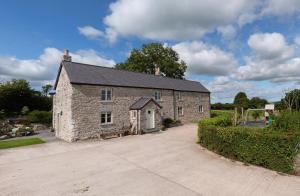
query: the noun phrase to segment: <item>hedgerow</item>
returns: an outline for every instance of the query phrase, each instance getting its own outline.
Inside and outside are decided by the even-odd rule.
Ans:
[[[282,172],[292,172],[294,168],[294,160],[299,148],[300,134],[299,132],[283,131],[269,127],[265,129],[249,127],[244,127],[240,126],[234,127],[229,123],[225,123],[223,122],[229,122],[228,117],[227,121],[224,121],[225,116],[221,117],[217,115],[215,118],[209,119],[199,122],[198,135],[198,142],[206,148],[226,157],[244,162],[261,166],[274,170]]]

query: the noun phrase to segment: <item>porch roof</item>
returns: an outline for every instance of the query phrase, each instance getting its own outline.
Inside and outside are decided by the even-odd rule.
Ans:
[[[153,98],[149,97],[142,97],[130,106],[130,110],[139,110],[145,107],[149,102],[153,102],[155,104],[159,107],[162,108],[162,106],[156,102]]]

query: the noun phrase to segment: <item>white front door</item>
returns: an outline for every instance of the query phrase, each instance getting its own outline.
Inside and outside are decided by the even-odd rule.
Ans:
[[[154,114],[155,114],[153,109],[147,109],[146,112],[146,127],[147,129],[151,129],[155,128],[155,118]]]

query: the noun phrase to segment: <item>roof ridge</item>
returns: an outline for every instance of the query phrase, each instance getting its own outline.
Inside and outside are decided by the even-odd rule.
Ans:
[[[132,71],[127,70],[117,69],[113,67],[108,67],[92,64],[83,63],[71,61],[72,62],[68,61],[64,61],[62,62],[73,63],[80,64],[86,66],[90,66],[104,68],[113,70],[123,72],[127,72],[143,75],[147,75],[153,77],[160,77],[166,79],[181,81],[186,81],[199,83],[202,84],[198,81],[183,79],[171,78],[166,76],[156,75],[145,73],[138,72]]]

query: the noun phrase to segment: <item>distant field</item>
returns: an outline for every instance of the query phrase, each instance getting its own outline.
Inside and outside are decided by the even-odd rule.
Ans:
[[[252,115],[254,112],[258,112],[259,114],[259,118],[256,120],[263,120],[264,118],[264,111],[250,111],[249,110],[248,115],[247,121],[253,121],[255,120]],[[218,114],[227,113],[234,113],[234,110],[211,110],[212,116],[215,114],[218,115]],[[244,117],[246,114],[247,110],[244,110]]]
[[[32,145],[37,144],[41,144],[45,142],[39,138],[28,138],[26,139],[11,140],[7,141],[0,141],[0,149],[4,149],[18,147]]]

